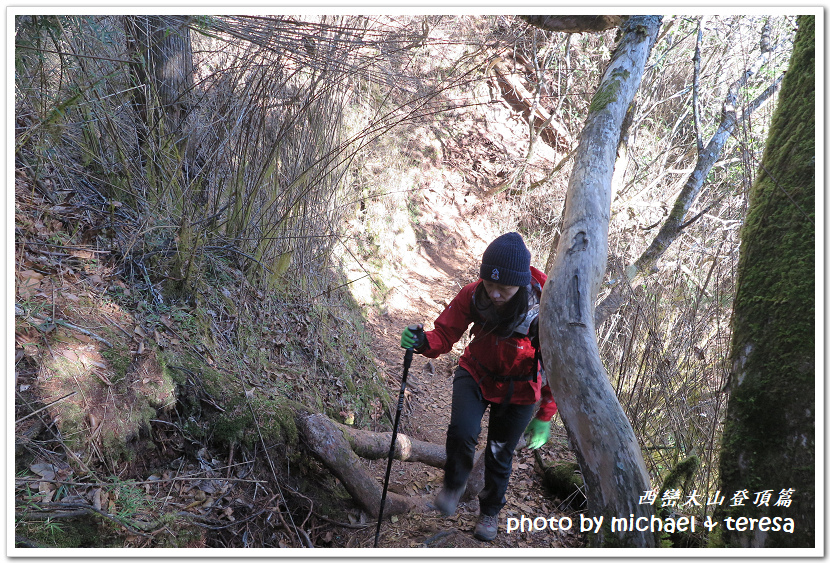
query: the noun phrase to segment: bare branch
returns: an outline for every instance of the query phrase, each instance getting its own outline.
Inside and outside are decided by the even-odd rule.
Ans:
[[[596,307],[594,320],[597,326],[601,324],[620,308],[625,301],[624,291],[626,287],[642,279],[654,266],[677,237],[684,227],[694,222],[697,218],[684,222],[685,216],[699,194],[710,171],[719,158],[734,129],[754,111],[768,101],[780,85],[782,75],[754,100],[746,106],[738,118],[736,107],[739,89],[768,62],[774,49],[761,54],[752,65],[731,84],[723,104],[720,123],[704,150],[700,152],[695,166],[675,201],[670,212],[663,225],[649,246],[633,264],[626,269],[626,279],[617,284],[607,296]]]
[[[703,37],[702,30],[702,20],[698,22],[697,40],[695,48],[695,52],[693,60],[694,64],[693,93],[693,102],[694,122],[697,144],[697,150],[699,155],[703,150],[703,140],[701,130],[700,103],[699,95],[700,81],[701,45]]]

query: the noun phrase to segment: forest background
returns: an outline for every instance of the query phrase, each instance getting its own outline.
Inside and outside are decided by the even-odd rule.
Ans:
[[[19,15],[14,18],[15,354],[15,532],[19,545],[70,547],[248,547],[353,546],[343,527],[365,531],[366,511],[308,448],[301,418],[315,412],[355,430],[388,431],[400,376],[393,336],[410,321],[428,321],[465,275],[474,280],[477,256],[495,234],[520,231],[541,270],[552,264],[576,142],[620,33],[612,18],[591,30],[545,30],[518,16],[195,16]],[[719,488],[719,448],[730,387],[731,317],[743,223],[797,26],[795,15],[665,15],[619,141],[611,207],[608,266],[597,308],[597,339],[608,377],[636,435],[652,483],[661,492],[672,469],[688,468],[677,488],[709,499]],[[556,456],[574,460],[560,421]],[[579,490],[559,506],[561,510],[579,510]],[[703,521],[713,509],[705,503],[687,510]],[[403,533],[400,545],[411,545],[413,534]]]

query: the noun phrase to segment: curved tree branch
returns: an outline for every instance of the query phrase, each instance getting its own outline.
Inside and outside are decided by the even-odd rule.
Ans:
[[[520,18],[530,24],[541,29],[548,31],[571,33],[600,32],[616,27],[620,27],[629,16],[614,15],[521,15]]]

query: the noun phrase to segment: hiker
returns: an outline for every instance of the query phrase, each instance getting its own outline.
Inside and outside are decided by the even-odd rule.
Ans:
[[[546,280],[545,274],[530,265],[531,256],[520,234],[512,232],[500,236],[490,243],[482,257],[479,280],[464,287],[435,321],[433,330],[424,332],[420,323],[415,331],[408,327],[403,332],[400,345],[430,358],[449,352],[471,324],[472,340],[460,358],[454,375],[451,415],[446,441],[447,457],[442,488],[434,500],[434,506],[445,516],[454,515],[473,466],[474,455],[484,413],[491,406],[485,454],[485,484],[479,496],[480,512],[473,536],[480,540],[492,541],[498,533],[498,514],[506,502],[505,495],[512,466],[513,451],[526,430],[528,447],[535,449],[545,444],[550,436],[550,421],[557,408],[538,362],[538,312],[542,286]],[[541,404],[534,417],[537,402]]]

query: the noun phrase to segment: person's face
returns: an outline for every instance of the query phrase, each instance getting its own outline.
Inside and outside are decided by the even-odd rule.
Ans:
[[[505,305],[519,290],[519,286],[509,286],[496,283],[486,280],[482,280],[486,292],[491,301],[499,308]]]

